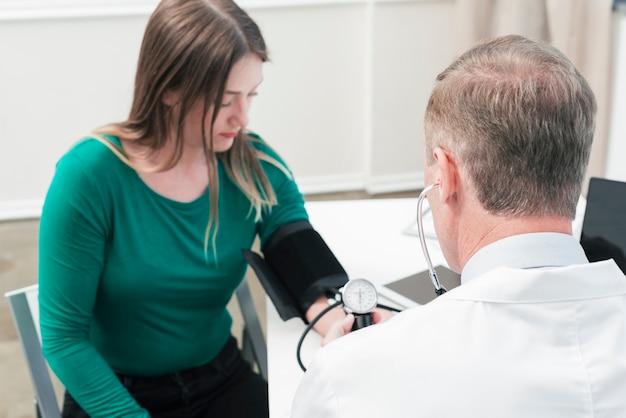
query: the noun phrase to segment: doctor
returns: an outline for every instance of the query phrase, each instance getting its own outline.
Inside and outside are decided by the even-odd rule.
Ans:
[[[438,76],[425,114],[426,185],[436,184],[428,194],[439,242],[450,267],[462,273],[462,284],[427,305],[408,310],[386,322],[349,334],[352,317],[335,326],[335,336],[348,334],[322,348],[301,382],[292,407],[292,417],[483,417],[626,417],[626,279],[613,260],[589,264],[579,243],[572,237],[571,226],[590,151],[594,129],[596,104],[591,88],[570,61],[557,49],[517,36],[507,36],[482,42],[465,53]]]

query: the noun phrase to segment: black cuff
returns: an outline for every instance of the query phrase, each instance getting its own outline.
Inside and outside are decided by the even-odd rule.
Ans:
[[[264,261],[257,255],[253,256],[250,251],[243,251],[246,258],[255,271],[281,316],[284,320],[294,316],[294,311],[298,312],[300,317],[306,322],[306,312],[313,303],[321,296],[333,297],[337,292],[348,280],[347,274],[320,235],[316,232],[308,221],[298,221],[280,227],[265,244],[262,249],[265,259]],[[282,306],[282,313],[278,306]]]

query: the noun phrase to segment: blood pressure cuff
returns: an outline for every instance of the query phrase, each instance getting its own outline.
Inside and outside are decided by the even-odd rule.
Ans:
[[[348,276],[343,268],[322,238],[308,221],[298,221],[283,226],[276,230],[261,249],[265,258],[253,251],[243,250],[244,257],[252,267],[280,316],[285,321],[296,316],[302,318],[306,324],[306,311],[321,295],[334,296],[337,292],[348,280]]]

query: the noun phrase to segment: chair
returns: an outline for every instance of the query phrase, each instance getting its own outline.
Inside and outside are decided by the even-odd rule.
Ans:
[[[61,418],[60,410],[52,382],[42,350],[39,323],[38,285],[32,285],[23,288],[8,292],[4,295],[8,300],[13,319],[24,354],[34,391],[36,416],[40,418]],[[242,352],[244,359],[252,365],[256,364],[261,375],[267,380],[267,347],[247,282],[245,278],[236,290],[236,295],[244,321],[242,344]]]
[[[267,382],[268,378],[267,353],[267,347],[258,316],[256,311],[248,284],[245,278],[236,290],[236,295],[243,319],[244,325],[242,340],[242,356],[252,365],[256,364],[261,375]]]
[[[6,293],[13,319],[24,354],[35,394],[36,417],[41,418],[60,418],[61,414],[46,362],[43,356],[41,344],[41,338],[39,329],[38,284]]]

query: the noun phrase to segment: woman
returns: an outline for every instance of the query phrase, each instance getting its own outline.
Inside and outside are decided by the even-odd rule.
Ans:
[[[231,319],[225,306],[247,270],[240,249],[250,248],[257,234],[263,243],[280,225],[307,219],[303,199],[283,161],[260,137],[245,131],[251,102],[262,79],[262,64],[268,56],[260,31],[250,17],[231,0],[162,0],[147,24],[138,64],[133,104],[127,121],[105,126],[73,147],[60,161],[47,195],[41,219],[39,272],[41,325],[45,356],[66,389],[63,417],[209,417],[267,417],[267,383],[242,360],[230,331]],[[321,310],[315,303],[307,312],[307,317]]]

